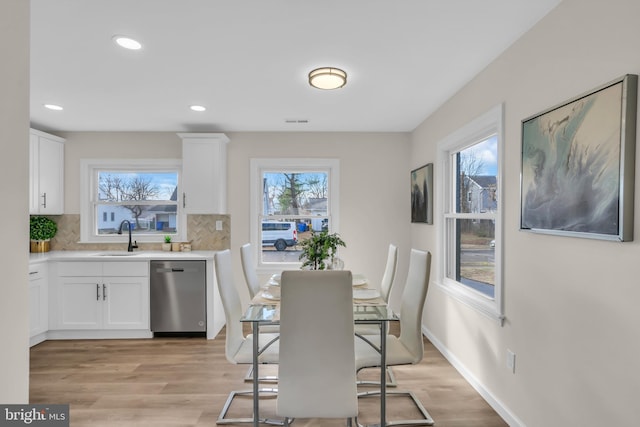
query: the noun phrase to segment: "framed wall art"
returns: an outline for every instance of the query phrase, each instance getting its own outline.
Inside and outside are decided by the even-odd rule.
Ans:
[[[522,120],[521,209],[520,229],[541,233],[620,241],[633,241],[633,218],[637,93],[637,75],[626,75],[596,89],[526,119]]]
[[[420,223],[433,224],[433,162],[411,171],[411,223]]]

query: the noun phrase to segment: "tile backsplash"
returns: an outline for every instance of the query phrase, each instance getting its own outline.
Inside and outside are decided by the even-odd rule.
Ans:
[[[192,244],[192,250],[221,250],[230,248],[230,215],[187,215],[187,240]],[[51,241],[51,250],[113,250],[126,249],[126,237],[123,237],[123,243],[95,244],[80,243],[80,214],[65,214],[58,216],[50,216],[58,224],[58,231],[56,235]],[[138,243],[139,250],[161,250],[161,243]],[[216,221],[222,221],[223,226],[221,231],[216,231]]]

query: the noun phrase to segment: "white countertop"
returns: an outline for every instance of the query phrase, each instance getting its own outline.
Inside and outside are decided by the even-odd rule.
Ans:
[[[137,261],[160,260],[212,260],[216,251],[197,251],[183,252],[161,251],[136,251],[129,253],[125,251],[93,250],[87,250],[85,251],[53,251],[42,253],[30,253],[29,263],[34,263],[52,261],[97,261],[101,260],[106,261]]]

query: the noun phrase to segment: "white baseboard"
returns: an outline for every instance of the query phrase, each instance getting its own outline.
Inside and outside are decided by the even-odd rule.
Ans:
[[[526,425],[514,414],[477,379],[460,361],[453,353],[426,328],[423,325],[422,329],[423,333],[448,361],[465,379],[483,398],[505,421],[510,427],[526,427]]]

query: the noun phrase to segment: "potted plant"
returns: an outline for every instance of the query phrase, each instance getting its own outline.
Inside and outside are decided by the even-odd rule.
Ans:
[[[57,224],[49,218],[42,216],[30,216],[30,252],[46,252],[50,250],[50,239],[54,237],[57,232]]]
[[[312,232],[312,236],[307,240],[303,241],[300,245],[302,248],[302,253],[299,258],[303,263],[301,268],[306,268],[312,270],[339,269],[342,267],[342,263],[336,255],[338,246],[346,247],[346,243],[341,239],[337,233],[329,234],[328,231],[321,231],[320,233]]]
[[[164,238],[164,242],[162,245],[162,250],[165,251],[171,251],[171,236],[169,235],[165,235]]]

